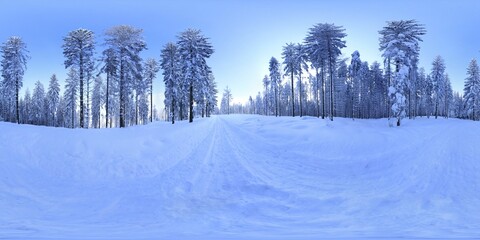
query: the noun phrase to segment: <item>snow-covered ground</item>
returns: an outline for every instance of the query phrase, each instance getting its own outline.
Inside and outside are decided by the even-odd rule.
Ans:
[[[194,123],[179,122],[174,125],[163,122],[123,129],[65,129],[0,123],[0,239],[264,239],[309,239],[346,237],[383,238],[455,238],[480,236],[480,123],[466,120],[418,118],[404,121],[402,127],[389,127],[386,120],[365,120],[337,119],[333,122],[309,117],[268,117],[245,115],[215,116],[209,119],[195,119]]]

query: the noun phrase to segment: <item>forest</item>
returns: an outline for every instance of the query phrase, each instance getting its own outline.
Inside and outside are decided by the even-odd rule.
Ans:
[[[354,51],[349,58],[341,58],[341,49],[345,47],[345,28],[331,24],[318,24],[309,29],[303,43],[288,43],[283,47],[282,62],[273,57],[268,62],[269,74],[264,76],[263,81],[264,89],[255,96],[250,96],[247,104],[228,105],[232,98],[230,89],[225,89],[222,97],[220,112],[225,113],[243,113],[282,116],[313,116],[333,119],[333,117],[356,118],[395,118],[398,126],[404,117],[413,118],[418,116],[435,117],[452,117],[478,120],[478,102],[480,81],[478,63],[474,58],[467,68],[464,93],[453,92],[443,57],[439,56],[432,60],[430,70],[418,66],[421,37],[427,32],[423,25],[414,20],[402,20],[400,21],[389,21],[385,27],[379,31],[380,37],[379,46],[383,59],[382,63],[377,62],[369,63],[361,60],[360,51]]]
[[[354,51],[349,58],[342,58],[342,48],[346,47],[346,28],[324,22],[310,28],[302,43],[288,43],[283,47],[281,62],[273,56],[268,62],[268,74],[263,77],[263,89],[243,104],[232,104],[232,92],[228,87],[224,90],[219,107],[217,103],[218,90],[212,70],[206,60],[214,53],[213,46],[200,30],[188,29],[177,36],[177,41],[165,44],[158,60],[151,58],[143,60],[139,54],[148,47],[142,36],[142,29],[124,25],[113,27],[105,32],[104,49],[99,57],[95,55],[97,46],[93,32],[86,29],[79,29],[69,32],[63,39],[64,66],[69,71],[64,83],[64,90],[61,94],[59,79],[53,74],[46,89],[42,82],[37,81],[32,92],[28,89],[21,95],[23,77],[30,57],[26,44],[21,37],[11,36],[1,47],[0,120],[18,123],[73,128],[123,127],[147,123],[162,118],[173,123],[177,120],[187,120],[191,123],[195,116],[207,117],[214,113],[243,113],[282,116],[315,116],[332,120],[336,117],[351,118],[383,118],[394,119],[399,127],[403,118],[428,117],[452,117],[478,120],[478,100],[480,96],[480,73],[477,61],[473,59],[467,69],[463,93],[453,91],[443,58],[439,56],[432,60],[430,70],[418,66],[422,38],[427,32],[424,26],[415,20],[389,21],[379,32],[379,48],[383,58],[382,62],[369,63],[361,60],[360,51]],[[161,69],[165,93],[164,107],[159,110],[153,103],[153,85]]]

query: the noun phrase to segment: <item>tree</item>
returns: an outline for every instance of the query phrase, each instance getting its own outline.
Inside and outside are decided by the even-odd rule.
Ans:
[[[84,91],[89,92],[88,85],[85,90],[85,80],[88,83],[94,69],[94,52],[95,48],[94,35],[92,31],[85,29],[78,29],[73,31],[72,31],[64,38],[63,53],[66,59],[64,63],[65,68],[74,67],[78,71],[79,79],[79,90],[80,124],[80,128],[88,128],[89,118],[87,109],[87,123],[85,124],[85,112]],[[87,105],[89,100],[87,99]]]
[[[45,125],[45,96],[45,92],[43,84],[39,81],[35,82],[35,87],[33,91],[32,100],[32,108],[33,124],[38,125]]]
[[[20,123],[19,116],[19,92],[23,84],[23,76],[25,72],[27,60],[29,59],[28,52],[26,48],[26,45],[20,37],[12,36],[3,44],[1,48],[2,58],[1,62],[3,82],[4,93],[9,100],[10,98],[10,105],[14,105],[15,111],[15,116],[14,120],[17,124]],[[13,99],[14,104],[11,103]],[[9,114],[12,112],[10,110]]]
[[[480,70],[477,62],[474,58],[470,63],[467,69],[467,77],[465,81],[464,94],[464,105],[467,117],[468,117],[475,121],[478,119],[478,115],[477,115],[480,96]]]
[[[283,47],[283,49],[282,56],[284,60],[283,63],[285,65],[284,69],[285,73],[285,76],[290,75],[291,79],[291,89],[292,111],[292,115],[294,118],[295,114],[295,110],[294,85],[294,75],[297,75],[299,71],[298,67],[302,67],[297,63],[298,60],[297,55],[297,51],[296,46],[292,43],[290,43]]]
[[[103,81],[101,77],[102,76],[97,76],[95,80],[93,89],[92,94],[92,126],[95,128],[100,128],[101,108],[103,104],[103,94],[104,94],[102,90],[103,88]]]
[[[160,65],[163,71],[163,80],[165,84],[165,105],[168,110],[169,115],[173,124],[175,123],[175,119],[177,110],[177,105],[183,106],[183,98],[184,88],[181,76],[180,56],[178,51],[178,47],[173,43],[167,43],[161,52],[161,56]]]
[[[443,59],[439,56],[437,56],[434,61],[433,60],[432,67],[431,76],[433,84],[433,93],[435,104],[435,118],[436,120],[439,114],[439,109],[440,101],[443,100],[445,93],[445,64]]]
[[[304,116],[303,115],[303,98],[304,94],[302,88],[303,85],[302,80],[302,74],[304,69],[307,73],[308,71],[308,66],[306,62],[307,62],[308,58],[307,54],[306,54],[304,45],[300,44],[297,44],[295,48],[296,52],[295,57],[296,55],[296,61],[299,78],[299,85],[298,83],[299,91],[299,97],[300,117]]]
[[[224,90],[223,96],[222,99],[222,112],[225,113],[230,114],[230,105],[232,98],[231,90],[227,86]]]
[[[362,84],[359,72],[360,72],[361,66],[362,66],[362,62],[360,58],[360,54],[358,51],[354,51],[351,55],[351,62],[349,68],[349,75],[351,79],[352,87],[352,118],[354,119],[355,117],[359,118],[360,116],[361,92],[361,84]]]
[[[275,114],[275,116],[279,116],[279,101],[278,97],[279,93],[279,87],[281,80],[280,68],[278,60],[276,58],[272,57],[270,60],[269,65],[270,78],[271,86],[273,90],[274,94]]]
[[[156,75],[160,68],[158,63],[155,59],[151,58],[150,58],[146,60],[144,68],[144,76],[150,96],[150,122],[154,121],[153,120],[153,81],[156,77]]]
[[[268,104],[268,100],[270,97],[269,90],[270,80],[268,76],[266,74],[263,79],[263,84],[265,88],[264,98],[265,106],[265,115],[269,116],[268,109],[269,111]]]
[[[134,27],[124,25],[120,25],[107,30],[106,35],[106,43],[112,53],[118,61],[117,69],[119,71],[117,80],[119,89],[119,102],[120,114],[119,118],[120,122],[120,127],[122,128],[126,126],[126,119],[127,109],[129,101],[129,97],[132,92],[136,81],[142,78],[142,67],[141,60],[139,53],[147,47],[142,35],[143,30],[134,28]]]
[[[189,104],[189,122],[193,122],[194,87],[196,87],[195,92],[204,87],[205,87],[209,72],[207,71],[208,67],[206,61],[214,52],[212,45],[209,43],[207,38],[202,35],[200,30],[192,29],[187,29],[178,36],[178,50],[180,54],[182,75],[188,88]]]
[[[314,88],[314,99],[316,100],[317,112],[317,117],[321,116],[320,115],[320,98],[322,98],[322,120],[325,116],[325,88],[324,77],[325,67],[327,59],[325,48],[324,39],[321,33],[323,30],[324,24],[318,24],[310,28],[304,41],[305,49],[306,53],[311,64],[314,69],[315,67],[315,77],[314,81],[312,85]]]
[[[347,35],[344,28],[340,26],[336,26],[332,24],[317,24],[317,30],[320,30],[320,37],[324,45],[325,56],[328,66],[329,75],[330,79],[330,120],[333,121],[333,92],[334,94],[333,87],[334,83],[333,82],[334,71],[336,68],[337,59],[341,54],[341,49],[346,47],[344,39]]]
[[[217,85],[214,77],[211,73],[208,79],[208,93],[206,99],[207,103],[206,104],[206,116],[209,117],[214,110],[217,105],[217,95],[218,91],[217,89]]]
[[[450,79],[448,74],[445,74],[445,90],[444,97],[445,107],[444,111],[445,113],[445,117],[448,118],[450,117],[450,105],[452,105],[454,100],[454,97]]]
[[[106,73],[105,96],[106,100],[105,101],[105,127],[108,127],[110,118],[111,116],[113,99],[111,97],[115,91],[113,91],[112,87],[113,83],[118,82],[118,67],[119,61],[114,48],[111,47],[103,51],[103,59],[104,65],[100,71]]]
[[[380,36],[380,50],[385,60],[385,64],[389,70],[390,68],[390,64],[395,64],[395,74],[391,84],[389,87],[389,95],[391,100],[392,106],[391,108],[394,115],[397,119],[397,126],[400,126],[402,118],[406,115],[405,110],[406,101],[405,92],[411,90],[407,89],[409,85],[407,81],[409,81],[411,77],[416,75],[416,64],[418,63],[419,47],[419,42],[423,41],[420,37],[426,33],[425,27],[414,20],[401,20],[399,21],[388,21],[386,27],[379,31]]]
[[[76,100],[78,93],[78,72],[74,69],[76,68],[70,68],[66,82],[64,96],[65,107],[64,110],[65,111],[64,118],[66,122],[65,121],[65,126],[68,126],[72,128],[75,128],[76,124],[75,123],[76,101]]]
[[[47,125],[52,126],[56,126],[57,119],[56,117],[59,103],[60,99],[60,86],[58,82],[58,80],[55,74],[53,74],[50,79],[49,86],[47,94],[48,117],[47,121]]]

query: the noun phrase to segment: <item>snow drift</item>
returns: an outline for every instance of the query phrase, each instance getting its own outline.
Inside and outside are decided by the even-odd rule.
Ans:
[[[312,118],[272,117],[233,115],[199,119],[191,124],[183,122],[173,125],[162,122],[122,129],[65,129],[0,123],[0,238],[37,239],[86,239],[90,238],[133,239],[171,238],[180,239],[308,239],[335,237],[385,237],[389,238],[420,237],[480,237],[480,146],[480,128],[477,122],[453,119],[426,119],[406,120],[401,127],[388,127],[386,120],[365,120],[337,119],[333,122]]]

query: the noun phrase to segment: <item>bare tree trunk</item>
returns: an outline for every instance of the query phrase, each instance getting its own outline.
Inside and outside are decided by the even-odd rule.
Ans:
[[[80,103],[79,101],[80,107],[80,128],[84,128],[84,104],[83,100],[84,82],[84,78],[83,59],[83,55],[84,54],[80,53],[79,73],[80,77]],[[82,43],[80,43],[80,49],[82,49]]]
[[[125,103],[124,88],[125,81],[124,66],[123,60],[121,60],[120,67],[120,90],[119,88],[120,94],[119,93],[120,101],[120,128],[124,128],[125,126]],[[123,50],[121,55],[123,56]]]
[[[106,80],[106,115],[105,122],[106,120],[105,124],[106,128],[108,128],[109,112],[109,81],[110,75],[111,74],[107,73]]]
[[[150,85],[150,105],[151,103],[150,110],[151,110],[150,113],[150,122],[153,122],[153,79]]]
[[[193,122],[193,83],[190,83],[189,92],[189,122]]]
[[[18,124],[20,123],[19,118],[19,78],[20,77],[16,76],[16,82],[15,80],[16,86],[16,97],[15,95],[16,99],[16,123]]]
[[[292,87],[291,85],[292,99],[292,116],[295,117],[295,107],[294,92],[294,79],[293,70],[291,73],[291,83]]]

